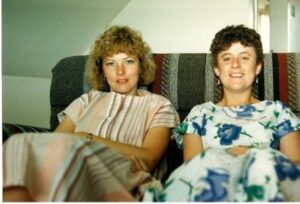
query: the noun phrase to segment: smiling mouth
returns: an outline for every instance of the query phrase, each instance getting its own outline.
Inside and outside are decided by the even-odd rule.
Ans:
[[[228,75],[231,77],[234,78],[240,78],[244,76],[244,74],[240,73],[233,73]]]

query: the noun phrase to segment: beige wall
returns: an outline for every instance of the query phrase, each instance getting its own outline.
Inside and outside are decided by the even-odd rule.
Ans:
[[[300,42],[299,44],[300,38],[300,0],[270,0],[270,50],[273,52],[300,52]],[[291,11],[292,5],[295,10],[295,16],[292,16]]]
[[[31,77],[4,76],[2,78],[3,85],[2,86],[2,97],[3,101],[2,106],[3,121],[7,123],[12,123],[28,125],[32,125],[40,127],[50,127],[50,100],[49,96],[50,84],[50,79]]]
[[[216,31],[228,24],[237,24],[242,23],[251,27],[253,23],[251,7],[251,0],[117,0],[3,0],[3,41],[3,61],[2,68],[3,74],[2,78],[3,84],[2,88],[3,122],[17,123],[45,127],[49,127],[50,109],[49,101],[51,72],[52,67],[63,57],[80,54],[86,54],[96,36],[109,24],[126,24],[141,31],[145,39],[156,53],[181,52],[208,52],[210,43]],[[295,23],[299,22],[300,11],[296,11],[298,15]],[[285,36],[282,32],[279,24],[280,35]],[[297,43],[298,52],[300,52],[299,43]],[[293,0],[299,5],[299,0]],[[299,24],[296,28],[299,34]],[[286,0],[274,0],[278,1],[288,1]]]
[[[51,70],[60,59],[68,56],[85,54],[95,39],[103,30],[124,7],[131,0],[115,0],[111,1],[103,0],[2,0],[2,79],[3,83],[2,90],[2,122],[17,123],[42,127],[50,127],[50,100],[49,102],[50,88]]]
[[[111,24],[127,24],[132,26],[141,31],[146,41],[151,45],[153,52],[167,53],[170,52],[208,52],[211,41],[217,31],[227,25],[236,24],[244,24],[252,27],[252,19],[248,19],[252,16],[251,5],[249,0],[166,0],[157,0],[132,0],[112,22]]]
[[[288,21],[287,23],[288,17],[287,9],[288,4],[288,0],[271,0],[270,3],[270,50],[273,52],[279,52],[284,50],[288,50],[288,43],[287,37],[288,39],[288,32],[286,32],[288,28]],[[286,9],[281,9],[284,8]]]
[[[288,37],[288,51],[291,52],[300,52],[300,10],[300,0],[291,0],[289,1],[288,10],[288,23],[289,27],[288,28],[289,32]],[[290,7],[294,7],[294,16],[292,16],[291,10],[292,8]]]

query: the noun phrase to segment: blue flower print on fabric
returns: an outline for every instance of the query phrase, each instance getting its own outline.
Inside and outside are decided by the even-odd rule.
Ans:
[[[248,118],[253,117],[253,112],[257,111],[256,110],[256,108],[254,106],[250,105],[244,105],[239,107],[241,107],[241,110],[240,111],[236,111],[238,117],[243,118]]]
[[[300,178],[300,171],[297,167],[297,165],[283,156],[281,155],[276,155],[275,158],[276,166],[275,164],[275,169],[278,177],[280,181],[287,179],[285,178],[290,178],[291,180],[295,180],[298,178]]]
[[[284,202],[284,199],[280,197],[276,197],[273,199],[269,200],[269,202]]]
[[[249,171],[255,162],[257,158],[257,154],[254,152],[255,153],[248,155],[250,156],[248,164],[245,164],[245,168],[246,170],[243,175],[242,179],[244,191],[245,193],[246,191],[247,199],[246,201],[253,201],[262,200],[264,196],[264,187],[261,185],[257,185],[255,184],[249,185]]]
[[[279,150],[279,141],[276,134],[273,134],[273,138],[270,144],[270,146],[272,149]]]
[[[240,133],[242,129],[241,127],[233,124],[224,124],[220,127],[219,128],[217,133],[220,138],[220,144],[223,145],[231,145],[233,141],[233,140],[237,140],[239,137]]]
[[[269,100],[267,100],[265,104],[267,105],[265,106],[269,106],[273,104],[273,102]]]
[[[228,183],[229,179],[229,176],[227,172],[226,172],[222,169],[217,169],[211,170],[213,169],[208,169],[208,173],[206,178],[200,178],[209,185],[209,189],[205,189],[198,194],[194,196],[194,201],[199,202],[206,202],[221,201],[225,201],[226,198],[228,193],[226,187],[224,184]]]
[[[282,105],[283,110],[284,110],[289,108],[288,105],[279,101]]]
[[[243,187],[245,192],[247,191],[248,183],[248,177],[250,168],[254,163],[256,159],[256,153],[252,153],[254,154],[250,154],[249,162],[246,165],[245,163],[245,167],[246,171],[244,171],[243,178]]]
[[[293,131],[294,130],[292,126],[291,127],[291,122],[290,120],[286,120],[277,125],[277,139],[279,139],[283,136]]]
[[[273,138],[270,145],[273,149],[279,150],[279,142],[282,136],[283,136],[293,131],[294,131],[294,129],[291,125],[291,121],[290,120],[286,120],[277,125],[277,130],[276,132],[272,134]]]
[[[205,115],[204,113],[201,126],[196,122],[192,122],[192,126],[194,127],[197,132],[197,134],[201,136],[205,136],[206,134],[206,129],[205,127],[207,123],[206,113]]]

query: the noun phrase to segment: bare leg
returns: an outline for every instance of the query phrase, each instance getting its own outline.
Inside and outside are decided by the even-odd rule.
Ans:
[[[8,187],[10,188],[5,188],[3,191],[3,202],[30,202],[34,201],[30,195],[26,188],[22,187]]]

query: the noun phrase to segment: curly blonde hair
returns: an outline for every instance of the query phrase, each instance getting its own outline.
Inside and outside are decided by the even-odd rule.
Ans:
[[[150,47],[144,42],[140,33],[134,30],[127,26],[111,26],[101,35],[97,37],[92,50],[89,56],[87,61],[88,77],[89,82],[92,88],[96,90],[109,91],[109,87],[104,77],[102,64],[105,57],[113,55],[119,53],[125,53],[129,55],[137,56],[140,62],[140,66],[141,72],[139,79],[138,86],[147,85],[154,81],[155,77],[156,66]]]

